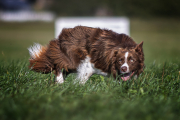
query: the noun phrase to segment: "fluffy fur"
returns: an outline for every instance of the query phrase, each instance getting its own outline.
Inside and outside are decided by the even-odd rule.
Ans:
[[[63,29],[61,33],[58,38],[50,41],[46,47],[36,44],[28,49],[31,57],[29,61],[30,63],[29,68],[35,71],[44,73],[48,73],[54,70],[56,75],[58,83],[63,83],[65,77],[69,74],[74,72],[78,73],[77,79],[80,80],[80,83],[84,84],[92,74],[96,73],[97,74],[108,75],[112,74],[115,79],[121,74],[122,80],[125,74],[129,74],[128,79],[134,74],[139,75],[143,71],[144,63],[144,55],[142,46],[143,42],[136,44],[133,39],[128,36],[124,34],[119,34],[109,30],[97,28],[93,28],[81,26],[78,26],[74,28]],[[126,62],[127,65],[123,67]],[[126,55],[128,51],[128,56]],[[126,70],[128,66],[128,71]],[[126,56],[126,61],[125,59]]]

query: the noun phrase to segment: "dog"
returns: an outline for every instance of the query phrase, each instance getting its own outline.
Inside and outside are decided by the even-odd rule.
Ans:
[[[37,72],[41,72],[46,74],[53,71],[56,76],[56,81],[59,83],[63,83],[66,76],[71,73],[77,73],[76,81],[79,81],[80,84],[85,84],[91,75],[95,74],[99,74],[104,76],[108,76],[112,75],[114,79],[121,79],[125,82],[134,76],[138,77],[143,71],[144,65],[143,40],[139,45],[135,43],[132,38],[125,34],[119,34],[110,30],[106,29],[94,28],[83,26],[77,26],[73,28],[64,28],[61,32],[58,38],[51,40],[47,46],[43,46],[37,43],[32,46],[28,48],[30,55],[29,63],[30,62],[29,68]]]

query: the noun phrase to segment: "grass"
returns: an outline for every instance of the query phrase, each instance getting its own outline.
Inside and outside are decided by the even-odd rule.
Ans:
[[[143,20],[139,20],[133,19],[131,22],[131,35],[137,42],[144,41],[144,42],[145,62],[147,66],[150,62],[150,64],[154,61],[156,61],[158,63],[162,63],[167,61],[171,61],[175,62],[179,61],[179,56],[180,46],[179,48],[180,42],[180,24],[179,20],[173,19],[155,19]]]
[[[40,120],[59,119],[77,120],[84,119],[90,120],[99,119],[110,120],[108,119],[151,120],[163,120],[180,119],[180,78],[179,43],[180,22],[177,20],[157,19],[147,20],[131,19],[131,35],[137,42],[144,41],[145,62],[146,66],[145,70],[137,80],[133,80],[126,82],[121,81],[119,82],[106,77],[95,75],[92,76],[85,85],[74,84],[73,81],[76,75],[69,75],[64,84],[54,84],[54,74],[49,74],[45,75],[31,71],[27,68],[28,64],[28,52],[26,48],[35,42],[38,42],[42,44],[47,44],[49,40],[54,37],[53,23],[7,23],[1,22],[0,33],[0,50],[2,54],[0,56],[0,120],[32,120],[36,119]]]
[[[22,59],[27,58],[27,60],[29,56],[28,53],[27,48],[35,42],[40,43],[44,45],[48,43],[50,40],[54,38],[54,31],[53,27],[54,23],[33,22],[26,23],[17,23],[1,22],[0,33],[0,59],[6,60],[13,59]]]
[[[0,84],[0,102],[0,114],[1,120],[8,119],[16,119],[21,120],[28,119],[41,119],[45,120],[54,119],[89,119],[87,120],[96,119],[103,119],[107,120],[112,119],[147,119],[152,120],[156,119],[163,120],[176,119],[180,118],[179,114],[180,112],[180,81],[179,76],[180,63],[176,64],[172,63],[166,63],[163,65],[158,65],[160,66],[153,65],[146,69],[144,73],[136,80],[132,80],[128,82],[122,82],[114,81],[109,78],[104,77],[95,75],[91,77],[89,81],[83,86],[77,84],[73,84],[74,76],[72,75],[68,76],[68,77],[64,84],[60,85],[58,84],[54,84],[54,77],[52,74],[46,75],[39,74],[31,71],[25,67],[28,65],[27,62],[18,61],[7,65],[1,65],[0,72],[1,81]]]

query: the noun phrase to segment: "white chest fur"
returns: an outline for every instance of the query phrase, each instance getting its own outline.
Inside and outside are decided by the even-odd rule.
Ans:
[[[105,76],[107,76],[107,73],[103,72],[99,69],[95,68],[93,63],[90,62],[91,58],[87,56],[84,60],[83,59],[77,69],[78,76],[77,77],[77,78],[81,84],[85,84],[85,83],[89,78],[91,75],[95,74],[99,74]]]

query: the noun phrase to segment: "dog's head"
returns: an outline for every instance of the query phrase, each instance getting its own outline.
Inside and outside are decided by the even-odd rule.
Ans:
[[[115,51],[116,57],[116,63],[115,61],[116,70],[118,71],[118,75],[120,75],[122,80],[125,81],[129,80],[133,75],[139,76],[138,75],[143,71],[144,65],[144,55],[142,45],[143,47],[143,42],[142,42],[139,44],[134,48],[119,48],[119,49]]]

